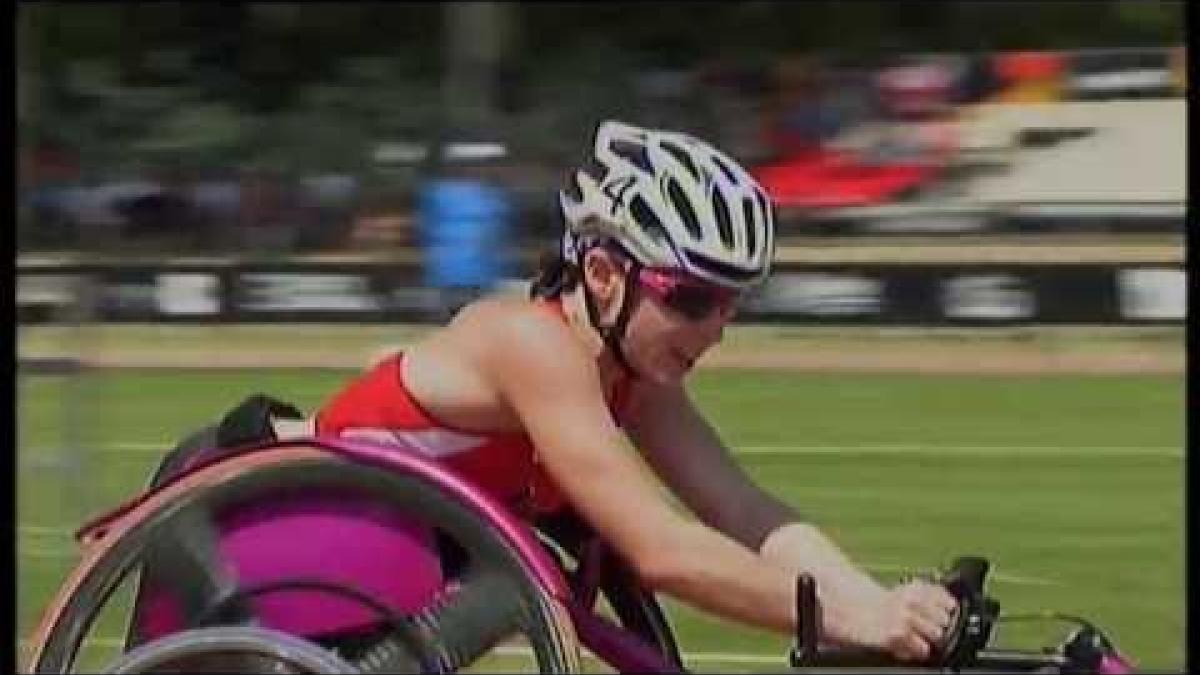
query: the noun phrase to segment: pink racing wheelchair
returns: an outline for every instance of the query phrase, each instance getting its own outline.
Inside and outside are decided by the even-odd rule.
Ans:
[[[614,551],[569,513],[529,525],[435,461],[418,453],[341,440],[304,438],[233,449],[205,449],[177,470],[160,475],[146,492],[78,531],[83,556],[45,611],[31,642],[26,672],[65,673],[81,668],[78,656],[95,627],[96,619],[123,581],[136,580],[123,648],[103,667],[106,672],[443,673],[468,669],[520,640],[535,672],[581,672],[582,647],[617,672],[686,672],[668,619],[652,593],[644,589]],[[1133,672],[1131,666],[1097,627],[1076,618],[1077,628],[1056,648],[1025,652],[989,648],[993,625],[1006,618],[984,590],[987,561],[964,557],[941,579],[961,602],[956,627],[927,664],[898,663],[877,652],[822,648],[814,583],[803,575],[796,583],[801,632],[777,670],[901,669],[907,672]]]

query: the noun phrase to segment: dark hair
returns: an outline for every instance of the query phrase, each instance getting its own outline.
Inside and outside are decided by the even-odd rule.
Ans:
[[[571,290],[579,283],[581,277],[579,267],[564,258],[561,250],[557,246],[552,250],[547,250],[540,256],[538,270],[530,288],[530,298],[556,298],[564,292]]]

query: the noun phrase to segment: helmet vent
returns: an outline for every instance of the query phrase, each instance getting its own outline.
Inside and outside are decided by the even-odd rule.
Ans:
[[[702,230],[697,217],[685,194],[676,179],[670,178],[667,184],[667,190],[668,196],[690,234],[697,239],[702,238]]]
[[[564,188],[564,192],[569,198],[575,202],[581,202],[583,198],[581,187],[578,181],[577,173],[571,172],[566,178]]]
[[[660,219],[649,207],[641,195],[635,195],[630,202],[630,213],[635,223],[639,226],[653,239],[660,244],[669,244],[670,239]]]
[[[763,224],[765,225],[770,222],[770,208],[768,203],[761,190],[755,190],[755,197],[761,210]]]
[[[670,154],[678,161],[683,164],[695,180],[699,181],[701,177],[700,173],[693,161],[686,152],[670,141],[664,141],[660,143],[662,149]]]
[[[742,205],[743,217],[746,224],[747,243],[746,248],[752,258],[753,256],[756,244],[756,230],[753,204],[749,198],[742,198]]]
[[[727,203],[720,190],[713,188],[711,198],[720,237],[727,248],[732,249],[734,245],[731,216]]]
[[[704,271],[713,276],[731,281],[736,284],[744,284],[756,280],[763,272],[755,269],[747,270],[727,264],[691,250],[683,250],[684,255],[689,265],[693,267]]]
[[[732,171],[723,160],[714,154],[711,159],[716,163],[729,182],[735,185],[740,185],[740,183]]]
[[[603,183],[608,173],[608,167],[595,158],[590,156],[584,163],[580,169],[597,183]]]
[[[646,173],[652,174],[653,172],[646,148],[643,144],[636,143],[619,139],[614,139],[610,144],[610,150],[618,156],[630,162]]]

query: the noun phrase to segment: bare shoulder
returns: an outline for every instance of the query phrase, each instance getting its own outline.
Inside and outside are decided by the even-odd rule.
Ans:
[[[587,361],[581,356],[583,348],[563,321],[546,308],[518,298],[486,298],[468,304],[445,326],[406,348],[404,378],[410,393],[438,418],[466,429],[513,430],[524,428],[516,403],[533,400],[539,405],[547,405],[538,396],[549,396],[551,402],[564,391],[579,393],[591,390]]]
[[[536,364],[544,368],[567,367],[571,364],[582,364],[587,361],[585,350],[566,322],[546,307],[520,297],[488,297],[472,303],[463,308],[446,329],[448,339],[461,343],[471,353],[489,364],[528,367]]]
[[[465,334],[490,341],[507,341],[511,340],[538,345],[564,341],[575,342],[565,323],[551,312],[533,302],[517,297],[487,297],[468,304],[456,315],[448,327],[449,331],[461,335]]]

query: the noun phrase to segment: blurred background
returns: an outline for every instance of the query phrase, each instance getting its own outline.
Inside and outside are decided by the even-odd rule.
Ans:
[[[19,636],[24,636],[74,560],[73,527],[139,490],[163,451],[255,389],[313,408],[384,350],[418,338],[480,292],[519,290],[562,228],[555,194],[567,172],[587,155],[597,123],[607,118],[692,132],[736,157],[762,181],[778,211],[778,262],[770,281],[746,299],[733,330],[702,364],[697,396],[734,445],[777,449],[739,457],[750,472],[830,525],[839,541],[885,577],[964,552],[992,553],[1027,575],[1000,590],[1019,605],[1091,612],[1152,667],[1175,669],[1183,662],[1182,503],[1187,55],[1183,3],[1147,0],[819,2],[379,3],[18,3],[16,15],[16,287],[18,354]],[[742,655],[703,667],[782,664],[777,641],[679,609],[684,644]],[[897,542],[895,518],[916,519],[929,540]],[[935,456],[950,485],[937,483],[923,462]],[[827,491],[809,479],[818,462]],[[822,460],[820,447],[851,454]]]
[[[607,118],[690,131],[741,159],[765,185],[779,210],[781,270],[791,263],[921,261],[920,247],[971,262],[985,253],[949,253],[948,245],[1095,243],[1178,244],[1183,229],[1185,69],[1182,2],[1107,0],[1099,2],[739,3],[260,3],[19,4],[17,16],[17,225],[22,319],[40,320],[70,305],[65,279],[39,264],[48,260],[105,263],[86,314],[117,320],[238,318],[250,309],[246,295],[286,296],[281,279],[242,279],[240,265],[255,261],[389,261],[385,279],[370,265],[339,281],[310,277],[336,303],[369,307],[359,318],[440,317],[467,292],[529,275],[539,246],[550,244],[561,227],[554,191],[587,151],[597,122]],[[840,292],[835,284],[806,285],[784,274],[747,315],[782,315],[802,321],[822,318],[796,297]],[[900,288],[899,298],[865,314],[831,309],[840,318],[909,322],[954,319]],[[133,261],[159,266],[158,279],[121,273]],[[194,264],[181,277],[181,259],[221,260],[223,273]],[[1031,261],[1024,252],[993,248],[988,260]],[[892,244],[891,258],[849,252]],[[1135,289],[1160,282],[1144,274],[1127,283]],[[1097,319],[1118,320],[1111,312],[1087,302]],[[983,284],[1001,295],[1015,284]],[[416,287],[447,291],[426,298]]]

